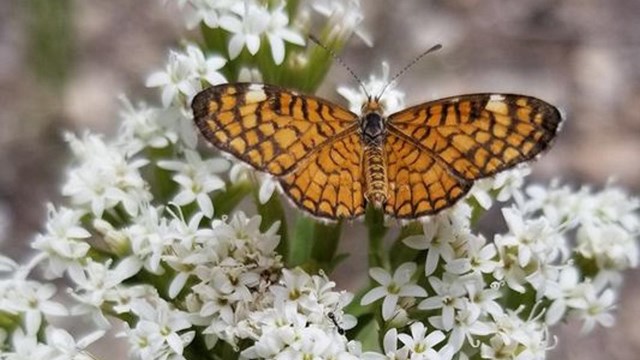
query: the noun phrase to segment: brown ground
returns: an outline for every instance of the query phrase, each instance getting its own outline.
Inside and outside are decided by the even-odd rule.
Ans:
[[[622,184],[636,193],[640,192],[640,3],[634,0],[583,0],[510,2],[493,0],[406,1],[362,0],[367,10],[366,28],[373,33],[376,43],[371,49],[355,38],[343,57],[360,75],[379,70],[381,60],[389,60],[393,71],[402,67],[416,55],[435,43],[443,43],[445,49],[419,63],[400,82],[411,103],[448,95],[480,91],[517,92],[541,97],[565,109],[568,121],[553,150],[535,165],[533,178],[543,180],[558,176],[573,184],[589,183],[600,186],[613,176]],[[66,21],[72,36],[61,66],[67,73],[37,75],[34,66],[48,62],[33,51],[34,7],[42,9],[42,0],[0,1],[0,213],[3,207],[10,216],[6,238],[0,238],[2,252],[14,256],[24,255],[28,242],[43,223],[45,201],[59,199],[58,191],[68,153],[59,135],[62,129],[81,131],[86,128],[111,134],[117,126],[118,93],[126,93],[135,99],[157,99],[156,94],[143,86],[145,76],[164,63],[168,47],[176,45],[180,36],[185,36],[177,16],[160,6],[161,1],[59,1],[70,5],[70,20]],[[640,310],[640,286],[639,271],[628,272],[618,310],[618,323],[614,329],[599,330],[586,337],[576,336],[577,323],[556,329],[559,344],[551,355],[551,359],[637,359],[640,352],[640,323],[636,320]],[[344,70],[336,67],[322,92],[326,96],[338,99],[333,90],[334,81],[347,79]],[[347,229],[352,240],[344,246],[357,247],[358,229]],[[55,50],[65,45],[54,36],[46,43]],[[346,279],[342,283],[347,287],[351,282]]]

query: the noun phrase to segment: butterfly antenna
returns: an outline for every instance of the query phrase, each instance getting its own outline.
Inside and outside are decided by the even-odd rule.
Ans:
[[[379,95],[375,99],[380,99],[388,87],[396,81],[400,77],[405,73],[413,66],[421,60],[425,56],[442,48],[442,44],[436,44],[413,59],[413,60],[397,73],[393,77],[383,88]]]
[[[348,71],[351,76],[355,79],[358,84],[362,89],[367,97],[367,99],[371,97],[364,84],[351,68],[331,49],[326,46],[322,43],[315,36],[310,34],[308,37],[314,43],[322,48],[330,54],[332,58]]]

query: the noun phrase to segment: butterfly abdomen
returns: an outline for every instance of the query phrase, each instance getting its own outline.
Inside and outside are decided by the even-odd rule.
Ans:
[[[364,151],[364,168],[366,185],[365,198],[377,208],[381,208],[387,200],[388,185],[387,170],[387,165],[382,144],[366,144]]]

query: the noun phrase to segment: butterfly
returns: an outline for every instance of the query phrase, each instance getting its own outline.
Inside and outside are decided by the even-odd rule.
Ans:
[[[450,97],[421,104],[387,115],[378,97],[370,97],[358,115],[338,105],[314,96],[267,84],[247,83],[232,83],[209,87],[195,96],[192,105],[195,123],[205,138],[218,149],[277,179],[284,193],[299,207],[314,216],[332,220],[353,218],[362,215],[369,203],[395,218],[412,219],[434,214],[453,205],[469,191],[475,180],[487,177],[533,158],[551,145],[559,128],[561,116],[557,108],[537,98],[522,95],[482,93]]]

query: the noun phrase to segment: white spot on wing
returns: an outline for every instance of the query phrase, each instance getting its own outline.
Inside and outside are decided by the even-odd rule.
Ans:
[[[266,100],[267,97],[262,85],[260,84],[253,84],[249,85],[248,90],[245,96],[245,103],[248,104],[259,102]]]
[[[500,94],[491,94],[489,100],[492,101],[503,101],[505,100],[505,96]]]

